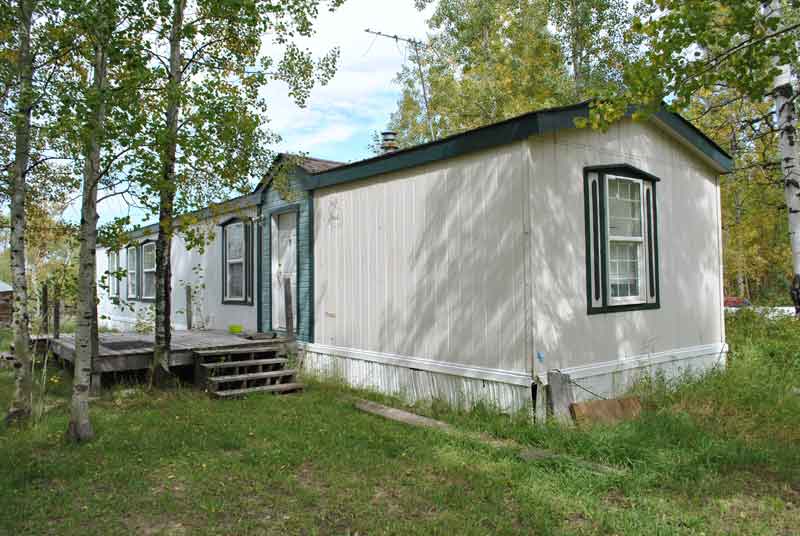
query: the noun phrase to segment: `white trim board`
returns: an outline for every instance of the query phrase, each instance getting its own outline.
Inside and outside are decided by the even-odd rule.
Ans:
[[[530,373],[510,371],[458,364],[416,357],[400,355],[312,343],[304,343],[298,345],[310,352],[331,355],[346,358],[374,362],[407,368],[483,380],[528,387],[532,384],[533,380]]]
[[[560,371],[568,374],[574,379],[579,379],[612,374],[618,372],[649,367],[665,363],[678,362],[706,356],[718,356],[720,363],[724,364],[728,348],[726,343],[714,343],[710,344],[687,347],[654,353],[636,355],[619,359],[580,366],[559,369]]]
[[[534,379],[527,373],[458,364],[415,357],[313,343],[300,343],[299,347],[311,352],[345,358],[378,363],[413,369],[521,386],[530,386]],[[683,361],[711,355],[719,356],[720,363],[724,363],[728,347],[724,342],[681,348],[655,353],[636,355],[597,363],[560,369],[575,379],[587,378],[612,374],[616,372],[650,367],[665,363]],[[546,385],[546,373],[539,380]]]

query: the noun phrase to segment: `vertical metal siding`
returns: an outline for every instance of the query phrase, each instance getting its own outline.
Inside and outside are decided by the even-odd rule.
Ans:
[[[612,360],[625,360],[628,356],[659,352],[719,342],[724,338],[721,320],[719,228],[717,215],[719,200],[716,173],[670,136],[651,124],[626,120],[616,124],[605,134],[589,130],[563,130],[554,135],[528,140],[530,159],[533,164],[533,187],[529,197],[532,223],[531,262],[535,294],[534,313],[535,347],[544,357],[541,370],[570,367]],[[586,275],[585,224],[583,214],[583,168],[588,165],[628,163],[659,177],[657,192],[661,309],[604,314],[590,316],[586,314]]]
[[[523,182],[527,176],[523,167],[523,144],[515,144],[504,148],[451,160],[389,176],[315,191],[315,340],[320,343],[514,371],[526,371],[525,331],[524,230],[522,203]]]

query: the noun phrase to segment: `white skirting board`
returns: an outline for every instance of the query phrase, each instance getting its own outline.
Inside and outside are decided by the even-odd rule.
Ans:
[[[482,402],[505,412],[531,411],[532,406],[532,378],[525,373],[463,366],[446,362],[317,344],[300,344],[300,349],[304,352],[303,363],[304,372],[318,378],[340,380],[353,387],[367,389],[399,397],[407,402],[442,400],[455,407],[468,408]],[[699,374],[718,366],[724,366],[727,347],[724,343],[718,343],[630,357],[560,370],[569,375],[574,382],[574,400],[579,401],[596,399],[592,392],[606,398],[622,395],[642,376],[660,374],[667,379],[675,379],[687,374]],[[545,383],[546,374],[540,379]]]
[[[527,385],[512,384],[491,379],[482,379],[423,369],[427,360],[420,360],[419,368],[404,364],[391,364],[391,355],[381,361],[369,358],[374,356],[355,357],[356,350],[348,349],[335,350],[331,347],[309,344],[304,346],[303,371],[318,378],[340,380],[352,387],[371,390],[398,397],[411,404],[421,401],[441,400],[454,407],[469,409],[479,403],[484,403],[503,412],[511,413],[530,409],[532,405],[531,394],[531,379],[527,378]]]
[[[610,398],[624,394],[635,382],[646,376],[655,377],[659,376],[668,381],[674,381],[687,376],[698,376],[715,368],[725,366],[728,347],[723,343],[715,343],[655,353],[638,355],[589,365],[559,369],[563,373],[568,374],[573,383],[573,398],[576,402],[595,400],[599,397]]]

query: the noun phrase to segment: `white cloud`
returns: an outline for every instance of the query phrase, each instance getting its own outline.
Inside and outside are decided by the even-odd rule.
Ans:
[[[399,88],[392,82],[406,59],[405,47],[390,39],[376,37],[365,32],[367,28],[391,34],[421,38],[425,38],[427,13],[417,11],[412,0],[379,1],[373,0],[348,0],[339,10],[322,14],[317,21],[317,34],[301,44],[320,55],[338,45],[341,53],[339,67],[333,80],[325,87],[315,88],[305,108],[298,108],[288,96],[284,84],[272,84],[262,93],[268,99],[271,128],[281,135],[283,140],[277,149],[288,151],[303,151],[315,156],[337,160],[349,161],[369,156],[368,146],[373,131],[384,127],[399,98]]]

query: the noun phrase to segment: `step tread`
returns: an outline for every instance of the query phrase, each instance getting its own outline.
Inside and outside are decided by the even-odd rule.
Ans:
[[[201,366],[206,369],[231,368],[245,366],[265,365],[276,364],[283,364],[287,362],[287,359],[283,358],[272,358],[268,359],[259,359],[239,361],[226,361],[214,363],[202,363]]]
[[[213,393],[216,397],[233,397],[251,393],[264,392],[280,392],[300,390],[304,388],[303,383],[287,383],[285,384],[280,384],[229,390],[217,391]]]
[[[283,342],[273,344],[243,347],[202,350],[195,350],[194,353],[199,356],[235,355],[258,353],[273,352],[281,350],[287,344]]]
[[[221,383],[233,381],[237,381],[261,379],[277,377],[290,376],[297,374],[297,369],[287,369],[285,370],[271,371],[255,373],[210,377],[208,379],[210,382]]]

